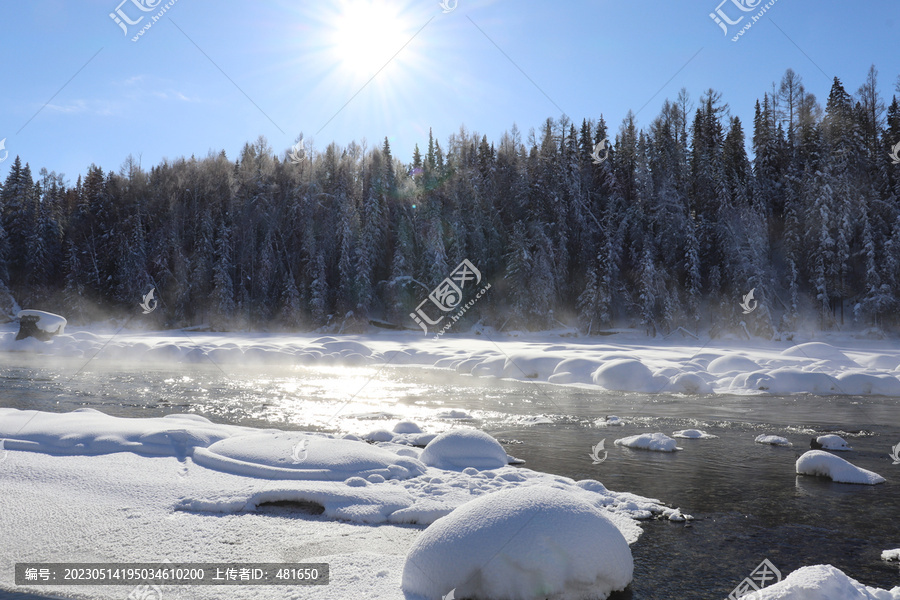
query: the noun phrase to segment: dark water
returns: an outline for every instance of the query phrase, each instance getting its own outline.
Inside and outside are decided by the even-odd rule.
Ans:
[[[543,384],[459,376],[446,371],[406,368],[240,370],[204,364],[81,369],[80,361],[33,362],[16,355],[0,357],[0,406],[63,412],[86,406],[117,416],[145,417],[192,411],[219,423],[360,433],[389,425],[398,418],[411,418],[433,432],[458,424],[480,427],[505,442],[507,452],[528,462],[525,467],[578,479],[594,478],[610,489],[658,499],[696,517],[690,524],[646,521],[642,538],[632,546],[636,567],[633,585],[615,599],[723,599],[766,557],[785,575],[802,566],[828,562],[865,584],[889,589],[900,584],[897,564],[880,561],[881,550],[899,547],[900,465],[891,465],[890,448],[900,442],[900,401],[896,398],[821,397],[813,396],[769,397],[726,396],[704,397],[619,394]],[[878,472],[889,481],[877,486],[846,485],[795,474],[794,461],[809,448],[810,437],[830,432],[840,433],[855,449],[840,455],[858,466]],[[678,440],[684,451],[668,454],[615,447],[614,439],[645,432],[671,432],[696,427],[720,437],[712,440]],[[781,435],[795,443],[793,448],[770,447],[752,441],[761,433]],[[436,410],[461,409],[475,417],[471,420],[449,422],[436,417]],[[607,461],[594,466],[588,454],[601,439],[606,439]],[[595,427],[594,421],[612,413],[625,419],[624,427]],[[531,424],[543,415],[553,422]]]

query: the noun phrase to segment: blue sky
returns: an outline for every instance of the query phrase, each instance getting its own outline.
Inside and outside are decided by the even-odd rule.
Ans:
[[[454,9],[444,14],[438,0],[374,0],[237,2],[233,0],[178,0],[135,43],[131,39],[169,0],[29,0],[0,6],[0,82],[0,139],[5,138],[10,160],[0,163],[2,177],[17,154],[37,172],[42,166],[65,174],[70,183],[92,163],[117,171],[130,153],[147,169],[163,160],[224,150],[233,161],[243,144],[263,135],[279,155],[290,147],[300,132],[320,150],[333,140],[342,146],[366,138],[370,147],[389,137],[396,157],[409,162],[415,143],[425,148],[429,126],[442,143],[462,125],[495,141],[516,122],[522,134],[563,111],[577,122],[603,114],[613,133],[629,109],[638,112],[638,124],[645,128],[667,97],[673,99],[684,86],[696,101],[707,87],[719,90],[750,136],[754,102],[791,66],[824,105],[833,75],[840,77],[849,93],[855,93],[873,62],[879,71],[879,92],[889,102],[900,71],[900,53],[896,49],[900,12],[897,0],[872,0],[863,6],[852,2],[779,0],[735,43],[730,38],[756,11],[743,13],[729,0],[720,9],[732,19],[747,15],[725,35],[709,16],[720,0],[617,2],[610,1],[458,0]],[[124,32],[108,15],[118,9],[131,20],[144,19]],[[156,8],[144,13],[135,5],[142,1]],[[365,85],[386,61],[388,65]]]

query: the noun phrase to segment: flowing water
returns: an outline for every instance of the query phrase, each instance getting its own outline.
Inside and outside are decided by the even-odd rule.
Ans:
[[[900,465],[893,465],[888,453],[900,440],[899,399],[877,397],[653,396],[456,375],[444,370],[404,367],[310,367],[240,369],[210,364],[83,366],[83,360],[39,360],[21,355],[0,356],[0,406],[61,412],[86,406],[121,417],[148,417],[183,412],[198,414],[220,423],[362,434],[377,428],[388,428],[398,419],[411,419],[433,433],[457,426],[476,426],[502,440],[508,453],[526,461],[525,467],[578,479],[595,478],[611,489],[654,498],[694,516],[693,523],[645,522],[643,536],[632,548],[636,563],[634,583],[614,599],[723,599],[766,557],[785,575],[802,566],[828,562],[866,584],[889,589],[900,584],[897,564],[880,561],[881,550],[899,547]],[[840,456],[886,477],[889,482],[876,486],[847,485],[795,474],[794,461],[809,448],[810,438],[830,431],[843,436],[855,449]],[[697,427],[720,437],[708,440],[678,440],[683,451],[668,454],[615,447],[615,439],[642,432],[666,432]],[[782,435],[795,443],[793,449],[754,444],[759,433]],[[592,464],[590,449],[604,438],[608,456],[601,464]],[[622,417],[625,425],[598,427],[594,422],[610,413]],[[472,419],[442,419],[441,411],[462,410]]]

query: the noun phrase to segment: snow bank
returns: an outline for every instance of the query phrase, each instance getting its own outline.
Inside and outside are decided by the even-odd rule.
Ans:
[[[678,447],[676,441],[662,433],[645,433],[615,440],[614,444],[636,449],[641,449],[664,452],[672,452],[683,449]]]
[[[546,486],[532,486],[490,494],[467,503],[435,522],[419,536],[408,553],[402,576],[402,590],[408,594],[416,594],[429,598],[440,598],[453,590],[459,598],[514,598],[522,600],[537,600],[549,597],[569,600],[606,598],[612,591],[624,589],[633,579],[633,560],[629,546],[619,529],[599,510],[575,494]]]
[[[755,437],[755,443],[764,444],[768,444],[778,446],[792,447],[792,443],[784,437],[773,435],[767,435],[763,434]]]
[[[146,364],[168,362],[197,363],[213,362],[223,368],[254,366],[339,366],[412,365],[450,369],[473,376],[540,380],[563,385],[592,386],[615,391],[688,394],[731,393],[784,395],[797,393],[900,396],[900,350],[888,350],[883,347],[859,347],[859,340],[845,339],[846,352],[823,342],[804,343],[783,350],[781,343],[759,342],[759,347],[748,349],[747,344],[720,340],[688,346],[621,332],[612,337],[571,340],[559,344],[560,336],[546,333],[512,335],[496,334],[493,339],[474,337],[444,338],[438,343],[411,332],[385,332],[361,335],[320,336],[191,332],[189,340],[183,332],[121,332],[115,329],[59,334],[43,344],[31,339],[14,342],[15,334],[9,325],[0,336],[0,350],[62,356],[96,356],[97,360],[136,361]]]
[[[780,582],[764,588],[751,594],[748,598],[755,600],[900,600],[900,587],[895,587],[892,591],[883,590],[866,586],[851,578],[838,569],[830,565],[816,565],[801,568],[793,572]]]
[[[685,430],[675,431],[672,436],[676,438],[695,439],[712,439],[719,437],[701,430],[693,429],[687,429]]]
[[[90,408],[83,408],[64,414],[0,408],[0,437],[6,440],[6,449],[39,451],[54,454],[91,455],[121,452],[132,452],[145,455],[185,457],[196,447],[204,447],[235,435],[245,435],[259,430],[236,426],[215,424],[198,415],[171,415],[155,418],[122,418],[110,416]]]
[[[816,443],[822,448],[820,449],[838,451],[849,451],[853,449],[844,439],[837,435],[831,434],[816,437]]]
[[[471,467],[478,469],[491,469],[505,466],[510,462],[510,458],[500,444],[491,436],[479,430],[466,428],[450,430],[440,434],[427,445],[419,458],[425,465],[447,470],[459,470]]]
[[[876,473],[856,466],[841,458],[820,450],[810,450],[802,455],[796,462],[796,473],[801,474],[826,477],[835,482],[841,483],[875,485],[885,482],[884,478]]]

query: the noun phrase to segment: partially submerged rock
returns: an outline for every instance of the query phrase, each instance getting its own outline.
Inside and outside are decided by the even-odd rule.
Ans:
[[[34,337],[42,341],[47,341],[53,336],[64,333],[64,329],[67,323],[66,319],[60,315],[38,310],[20,310],[17,315],[19,322],[20,328],[15,339],[20,340],[29,337]]]

